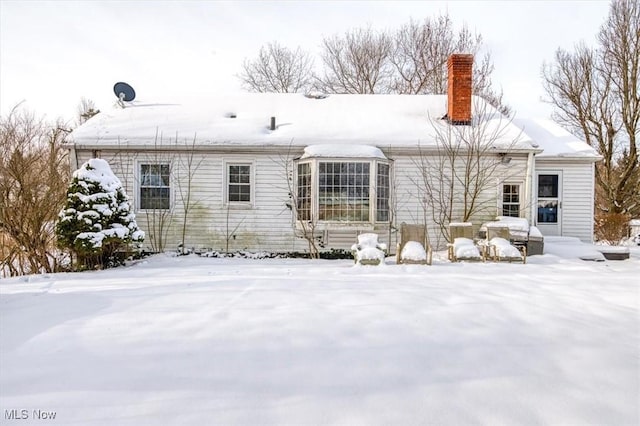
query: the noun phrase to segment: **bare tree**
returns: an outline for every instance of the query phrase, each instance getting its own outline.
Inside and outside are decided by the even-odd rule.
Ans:
[[[418,94],[442,94],[447,92],[447,59],[452,53],[459,52],[477,53],[471,49],[468,32],[464,32],[465,42],[458,42],[457,37],[454,33],[452,22],[448,15],[441,15],[436,18],[427,18],[421,23],[412,20],[398,29],[393,37],[394,47],[391,59],[395,71],[392,83],[392,90],[397,93]]]
[[[604,160],[596,165],[596,213],[640,215],[638,139],[640,132],[640,3],[632,0],[619,0],[612,2],[607,19],[599,31],[597,48],[589,48],[579,43],[572,52],[558,48],[553,62],[543,65],[544,86],[550,103],[554,106],[553,118],[595,148]]]
[[[320,256],[320,247],[322,243],[316,232],[317,226],[317,221],[312,212],[312,208],[311,189],[312,185],[310,164],[306,163],[297,164],[294,160],[293,146],[291,142],[289,146],[286,154],[282,154],[272,160],[279,167],[282,172],[282,177],[286,185],[276,187],[283,192],[287,196],[283,201],[286,209],[292,216],[292,227],[295,237],[302,238],[307,242],[310,259],[318,259]]]
[[[178,241],[178,249],[181,254],[188,254],[188,231],[191,215],[198,207],[202,199],[194,197],[194,180],[205,159],[204,154],[198,154],[196,133],[192,139],[181,139],[177,133],[174,138],[165,138],[163,134],[156,131],[153,145],[147,152],[141,151],[130,151],[121,146],[110,157],[109,161],[115,174],[121,179],[126,191],[131,193],[144,182],[145,177],[133,171],[135,163],[140,162],[155,168],[154,173],[159,175],[154,179],[160,179],[170,187],[169,205],[160,205],[156,202],[149,202],[147,206],[141,208],[142,198],[140,191],[135,196],[139,207],[146,220],[145,228],[146,236],[145,240],[149,243],[151,251],[155,253],[164,252],[167,248],[169,236],[177,235]],[[128,182],[135,183],[134,188],[126,188]]]
[[[78,125],[81,125],[94,116],[101,112],[96,108],[95,104],[92,100],[82,97],[79,104],[77,108],[77,121]]]
[[[385,93],[389,92],[389,82],[392,71],[390,60],[392,48],[392,41],[388,34],[381,32],[376,32],[370,28],[361,28],[346,32],[343,37],[335,35],[323,40],[321,57],[324,65],[324,75],[317,80],[318,88],[327,93],[341,93],[362,94]]]
[[[419,22],[413,20],[392,32],[377,31],[370,27],[353,29],[341,35],[334,35],[323,39],[320,52],[323,68],[320,74],[314,76],[310,56],[299,49],[292,51],[273,42],[262,47],[256,60],[245,60],[240,78],[245,89],[256,92],[297,92],[312,88],[327,93],[348,94],[398,93],[403,94],[443,94],[447,92],[447,58],[454,53],[471,53],[476,59],[473,74],[473,93],[486,99],[489,103],[508,116],[512,113],[511,108],[504,103],[502,92],[492,88],[491,75],[494,69],[490,53],[483,53],[483,40],[481,34],[473,33],[464,25],[457,33],[449,16],[445,14]]]
[[[505,168],[498,153],[506,155],[513,150],[519,139],[519,135],[513,138],[507,136],[510,120],[497,112],[487,103],[475,100],[474,109],[475,113],[471,125],[451,125],[442,120],[430,120],[435,136],[434,147],[421,147],[419,155],[413,160],[419,171],[418,176],[412,178],[418,191],[424,209],[430,211],[431,221],[438,226],[441,235],[445,240],[449,240],[448,225],[453,221],[469,222],[482,220],[489,216],[495,216],[496,202],[487,193],[495,192],[497,176],[508,180],[514,173]]]
[[[69,130],[61,121],[51,126],[30,113],[15,107],[8,116],[0,119],[0,235],[2,243],[0,247],[0,275],[17,275],[42,272],[52,272],[60,269],[63,256],[57,248],[53,229],[59,211],[64,203],[69,176],[68,156],[62,145]]]
[[[184,154],[178,156],[178,175],[176,178],[178,195],[181,201],[182,209],[182,214],[181,239],[180,250],[181,254],[187,254],[186,244],[187,228],[189,216],[197,201],[193,196],[193,182],[196,174],[205,158],[201,155],[196,157],[196,134],[190,143],[185,140],[185,147],[187,150]],[[176,146],[178,143],[178,135],[176,135]]]
[[[236,240],[236,233],[240,227],[243,223],[245,219],[244,217],[237,222],[232,229],[231,216],[231,206],[227,203],[226,207],[225,222],[225,253],[230,253],[230,246],[231,240]]]
[[[511,109],[502,102],[502,93],[494,90],[491,85],[491,74],[494,69],[490,54],[479,55],[483,48],[481,35],[471,33],[466,26],[456,33],[449,15],[445,14],[419,22],[412,20],[398,29],[392,37],[393,45],[390,61],[393,67],[393,74],[390,84],[390,90],[394,93],[417,94],[443,94],[447,92],[447,60],[451,54],[463,52],[482,58],[475,61],[473,73],[473,93],[482,97],[506,115],[510,115]]]
[[[293,178],[293,173],[289,170],[286,171],[288,177],[287,181],[290,185],[291,189],[290,193],[292,203],[296,234],[305,240],[308,244],[309,254],[312,259],[317,259],[320,257],[319,246],[321,242],[316,232],[317,226],[317,220],[312,213],[312,206],[310,189],[311,183],[311,176],[310,171],[301,177],[302,168],[311,166],[308,164],[297,164],[297,180]],[[291,164],[291,161],[286,164]],[[297,184],[294,188],[294,183]]]
[[[293,93],[305,91],[310,88],[313,77],[312,69],[314,64],[311,56],[299,47],[294,50],[281,46],[276,42],[271,42],[261,47],[257,59],[244,61],[242,73],[238,76],[246,90],[253,92]]]
[[[165,251],[169,232],[172,228],[175,217],[175,205],[169,196],[168,206],[164,205],[156,200],[152,202],[144,208],[144,212],[146,220],[146,240],[151,246],[151,250],[155,253],[160,253]],[[167,179],[170,187],[175,175],[175,165],[174,156],[162,150],[163,142],[163,135],[156,132],[153,148],[149,156],[145,158],[156,170],[161,179]],[[169,170],[162,170],[167,166]],[[144,179],[144,176],[140,176],[139,179]],[[138,186],[142,183],[138,181]]]

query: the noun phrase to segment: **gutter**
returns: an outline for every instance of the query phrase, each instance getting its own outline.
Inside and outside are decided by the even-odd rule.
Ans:
[[[548,156],[539,156],[537,157],[539,161],[551,161],[555,162],[572,161],[577,161],[594,163],[602,160],[604,158],[600,155],[577,155],[555,156],[550,155]]]

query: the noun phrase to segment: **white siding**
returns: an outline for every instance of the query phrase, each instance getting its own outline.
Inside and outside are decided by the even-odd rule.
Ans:
[[[263,154],[231,155],[220,153],[196,153],[194,161],[199,167],[192,173],[191,194],[191,208],[187,217],[185,244],[186,248],[238,251],[236,250],[304,251],[307,247],[306,243],[294,235],[291,212],[286,206],[289,191],[284,168],[278,158]],[[139,211],[136,200],[137,194],[137,165],[141,162],[171,162],[171,176],[172,208],[166,232],[166,250],[176,250],[181,241],[184,212],[184,205],[181,195],[181,184],[185,195],[187,182],[186,154],[172,153],[147,154],[139,153],[129,155],[102,150],[101,157],[110,163],[114,172],[121,180],[126,191],[136,208],[136,217],[138,224],[147,234],[145,245],[149,249],[154,230],[153,222],[154,212]],[[253,206],[227,206],[224,200],[225,162],[249,162],[253,164],[254,192]],[[80,164],[91,157],[91,152],[81,152],[78,160]]]
[[[289,190],[283,163],[283,155],[261,153],[232,154],[211,151],[195,153],[193,178],[191,188],[191,210],[188,215],[185,242],[187,248],[235,251],[239,250],[284,252],[293,251],[306,251],[308,247],[306,241],[295,236],[291,210],[287,207]],[[376,232],[394,253],[397,240],[397,231],[400,223],[428,224],[430,242],[435,249],[443,249],[446,243],[432,217],[432,206],[427,206],[426,211],[421,200],[419,154],[386,154],[393,163],[393,175],[391,180],[393,225],[391,229],[381,223],[373,227],[326,230],[320,232],[326,250],[333,248],[348,249],[356,240],[356,235],[361,232]],[[103,150],[100,156],[110,163],[114,172],[122,181],[126,191],[136,207],[138,166],[142,162],[170,162],[172,175],[171,187],[172,197],[172,209],[165,237],[165,250],[175,250],[180,245],[184,214],[183,203],[180,196],[180,185],[186,186],[188,173],[185,166],[188,154],[176,152],[147,153]],[[494,219],[499,213],[498,195],[503,181],[524,181],[526,166],[526,155],[514,156],[510,164],[500,165],[485,186],[479,201],[481,205],[479,211],[471,220],[476,231],[483,222]],[[225,162],[250,162],[253,166],[254,185],[252,206],[227,206],[224,200]],[[147,249],[154,238],[153,213],[136,210],[138,224],[147,234]],[[91,151],[78,152],[79,165],[91,157]]]
[[[561,196],[562,204],[561,231],[562,235],[580,238],[584,242],[593,242],[593,220],[594,198],[594,163],[588,162],[555,161],[551,160],[537,159],[535,168],[536,172],[553,171],[562,171],[562,192]]]
[[[429,240],[434,249],[440,250],[446,247],[446,242],[440,233],[440,227],[433,221],[433,210],[435,206],[427,205],[426,210],[423,201],[423,187],[421,175],[422,163],[418,155],[403,155],[394,157],[394,167],[395,177],[394,182],[396,227],[403,222],[414,224],[428,223]],[[476,213],[470,220],[474,225],[474,231],[477,232],[483,222],[496,219],[494,218],[501,213],[498,197],[503,181],[520,182],[524,184],[527,158],[523,156],[514,156],[510,164],[498,165],[495,169],[494,176],[490,177],[482,187],[482,191],[477,201],[479,205]],[[452,221],[460,221],[462,217],[462,205],[459,205],[457,211],[452,217]],[[462,184],[458,183],[454,191],[459,195],[462,191]],[[465,174],[460,169],[460,175]]]

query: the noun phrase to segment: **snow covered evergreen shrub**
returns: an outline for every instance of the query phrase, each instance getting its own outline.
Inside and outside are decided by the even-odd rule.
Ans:
[[[68,249],[77,256],[79,268],[106,267],[121,264],[123,260],[118,258],[119,252],[133,244],[142,242],[145,234],[138,227],[127,196],[120,181],[113,173],[107,161],[100,159],[91,159],[73,173],[73,179],[67,191],[67,199],[64,207],[59,214],[59,220],[56,226],[56,235],[60,246]]]

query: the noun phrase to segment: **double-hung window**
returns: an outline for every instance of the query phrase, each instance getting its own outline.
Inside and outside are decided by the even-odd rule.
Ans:
[[[506,183],[502,185],[502,216],[516,217],[520,217],[520,194],[521,190],[519,184]]]
[[[247,164],[227,163],[227,203],[243,203],[247,204],[252,202],[252,193],[251,189],[252,179],[252,168],[251,164]]]
[[[139,197],[139,208],[142,210],[166,210],[170,209],[171,200],[170,187],[170,165],[165,162],[160,164],[140,164]]]

